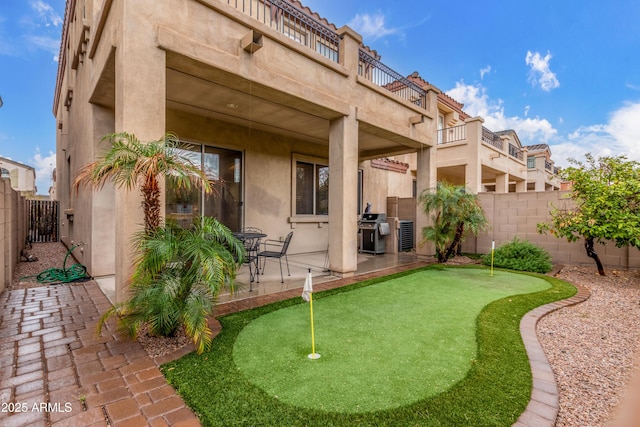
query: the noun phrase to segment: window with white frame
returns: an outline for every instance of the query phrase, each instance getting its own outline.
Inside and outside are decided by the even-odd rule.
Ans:
[[[329,183],[329,168],[325,162],[319,161],[307,157],[294,159],[295,167],[294,191],[295,197],[295,208],[294,215],[328,215]]]

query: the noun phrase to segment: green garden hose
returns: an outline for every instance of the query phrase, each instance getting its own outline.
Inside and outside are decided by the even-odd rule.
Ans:
[[[67,259],[74,249],[84,244],[82,242],[71,247],[67,252],[64,259],[62,269],[56,268],[51,268],[41,272],[35,276],[38,283],[48,284],[53,283],[68,283],[87,278],[87,274],[86,267],[83,265],[78,263],[74,264],[68,268],[66,266]],[[21,280],[27,277],[34,277],[32,276],[27,276],[20,279]]]

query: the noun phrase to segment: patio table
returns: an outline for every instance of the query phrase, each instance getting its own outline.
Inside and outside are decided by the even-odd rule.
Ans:
[[[267,234],[261,232],[251,231],[232,232],[237,239],[243,242],[247,253],[247,262],[249,266],[250,282],[250,291],[252,291],[252,284],[257,276],[259,276],[258,256],[258,252],[260,239],[267,237]],[[252,263],[255,267],[255,271],[252,267]],[[259,277],[257,279],[259,284]]]

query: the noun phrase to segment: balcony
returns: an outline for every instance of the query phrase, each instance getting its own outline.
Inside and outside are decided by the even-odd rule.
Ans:
[[[295,41],[314,50],[334,62],[340,63],[340,38],[335,30],[283,0],[226,0],[227,4],[285,35]],[[359,56],[358,74],[373,83],[391,92],[398,97],[406,100],[422,108],[427,110],[427,102],[426,91],[418,85],[382,63],[365,50],[360,49]]]
[[[463,141],[467,139],[466,132],[466,124],[456,126],[447,128],[440,129],[438,130],[437,141],[438,144],[443,144],[456,142]]]
[[[426,91],[418,85],[385,65],[372,56],[364,50],[360,48],[359,55],[359,59],[358,74],[373,83],[393,93],[397,96],[410,102],[424,109],[427,109],[427,102]]]
[[[510,156],[517,159],[521,161],[523,161],[523,153],[521,149],[514,145],[510,143],[509,146],[509,156]]]
[[[318,53],[335,62],[339,61],[339,49],[340,39],[334,30],[282,0],[226,0],[227,4],[276,30],[299,43],[313,49]]]
[[[504,141],[500,137],[489,130],[483,126],[482,131],[482,141],[500,150],[500,151],[504,151]]]

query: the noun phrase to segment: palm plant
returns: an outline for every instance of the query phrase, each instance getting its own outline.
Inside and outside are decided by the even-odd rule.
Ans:
[[[139,186],[143,199],[144,223],[145,231],[149,232],[159,227],[161,223],[160,177],[168,177],[177,189],[189,189],[200,184],[207,193],[212,189],[210,182],[200,167],[192,162],[183,154],[188,147],[173,134],[167,133],[161,139],[147,142],[140,141],[135,135],[124,132],[105,135],[103,139],[111,142],[111,146],[104,156],[98,157],[95,161],[84,166],[79,172],[73,184],[75,192],[82,186],[90,185],[97,189],[102,188],[106,182],[112,180],[116,187],[131,190]]]
[[[129,299],[112,307],[101,317],[97,327],[98,334],[108,319],[116,316],[119,330],[135,338],[144,324],[152,335],[172,336],[182,325],[200,353],[210,346],[211,334],[206,318],[211,315],[219,290],[225,286],[233,287],[237,266],[244,260],[244,247],[225,226],[212,218],[199,218],[192,228],[184,229],[174,224],[162,224],[160,178],[165,177],[176,191],[188,191],[192,188],[203,188],[207,193],[212,190],[211,184],[200,167],[187,158],[188,145],[182,143],[171,133],[158,140],[143,143],[131,133],[117,133],[104,136],[112,144],[106,154],[81,169],[73,184],[76,191],[83,185],[91,185],[98,190],[111,180],[117,188],[133,189],[139,187],[143,198],[144,229],[134,236],[134,270],[129,282]]]
[[[212,314],[219,291],[225,287],[233,287],[237,266],[244,259],[244,246],[232,235],[230,230],[214,218],[203,217],[190,228],[182,228],[175,224],[169,224],[148,232],[140,232],[135,239],[137,256],[130,286],[130,299],[114,306],[102,316],[98,324],[98,333],[110,317],[117,317],[119,331],[131,337],[137,337],[141,327],[146,324],[151,335],[172,336],[184,325],[186,335],[192,339],[199,354],[210,347],[212,334],[206,319]]]
[[[422,243],[429,241],[435,243],[436,255],[439,263],[445,262],[454,255],[455,250],[469,232],[476,234],[487,226],[488,222],[478,202],[477,195],[468,192],[464,186],[458,186],[442,181],[438,183],[434,192],[425,189],[420,196],[420,202],[423,206],[424,213],[431,218],[432,224],[422,228]]]

